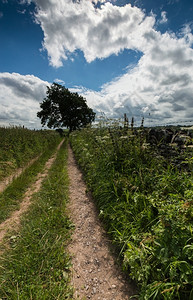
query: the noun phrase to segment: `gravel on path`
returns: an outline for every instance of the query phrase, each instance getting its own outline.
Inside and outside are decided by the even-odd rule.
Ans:
[[[120,267],[116,263],[115,258],[110,249],[110,243],[98,217],[98,213],[90,195],[86,191],[86,186],[83,180],[81,172],[78,168],[71,149],[69,145],[68,171],[70,182],[69,191],[70,197],[68,209],[71,219],[75,226],[71,241],[68,247],[69,252],[72,257],[72,284],[75,290],[75,299],[110,300],[117,300],[130,299],[131,296],[136,294],[136,288],[132,282],[125,278],[125,275],[121,272]]]

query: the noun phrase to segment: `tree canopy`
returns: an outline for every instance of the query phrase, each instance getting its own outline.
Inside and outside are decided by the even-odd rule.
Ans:
[[[77,93],[70,92],[68,89],[61,85],[56,83],[52,83],[51,87],[47,87],[47,96],[40,105],[40,108],[43,109],[36,114],[41,119],[41,123],[44,127],[46,124],[49,128],[53,128],[66,127],[71,131],[84,127],[92,122],[95,118],[95,114],[92,109],[87,106],[86,99]]]

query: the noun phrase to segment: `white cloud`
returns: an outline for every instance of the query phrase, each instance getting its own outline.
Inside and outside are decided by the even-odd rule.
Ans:
[[[192,120],[193,116],[191,112],[193,104],[193,51],[192,46],[193,40],[190,25],[184,26],[180,36],[167,32],[162,34],[154,28],[156,22],[155,15],[148,16],[141,10],[128,4],[123,7],[119,7],[107,2],[102,5],[100,9],[95,7],[91,1],[83,0],[75,2],[68,0],[33,0],[37,6],[36,19],[42,27],[44,34],[44,47],[48,52],[51,64],[56,67],[62,66],[62,60],[68,58],[77,49],[82,50],[87,61],[90,62],[97,58],[104,58],[117,53],[126,48],[140,51],[142,55],[138,63],[133,69],[129,69],[123,76],[103,85],[100,92],[78,88],[79,92],[87,98],[88,105],[99,112],[103,110],[108,116],[122,117],[125,112],[130,116],[152,118],[157,122],[174,122]],[[17,83],[14,94],[16,96],[29,94],[33,100],[34,87],[21,89]],[[167,18],[165,12],[162,12],[162,22],[166,22]],[[11,88],[8,80],[4,80],[4,84],[9,86],[9,92]],[[23,77],[23,83],[26,88],[26,83]],[[46,87],[43,81],[42,86]],[[39,79],[35,79],[36,84]]]
[[[182,29],[180,34],[180,38],[181,37],[185,39],[187,44],[191,47],[193,44],[193,37],[192,33],[193,27],[193,22],[187,24],[185,24]]]
[[[36,128],[40,128],[40,122],[36,115],[38,110],[40,109],[39,102],[41,102],[46,95],[46,87],[50,84],[32,75],[21,75],[17,73],[0,73],[0,91],[1,95],[0,112],[0,125],[8,126],[10,122],[13,125],[20,125],[28,127]]]
[[[107,57],[113,54],[117,54],[125,48],[139,50],[143,50],[145,40],[143,38],[144,33],[152,28],[156,19],[152,16],[145,16],[144,12],[138,8],[128,4],[123,7],[119,7],[108,2],[106,2],[97,9],[91,1],[85,0],[74,2],[70,0],[61,1],[49,0],[34,0],[37,6],[36,16],[36,20],[42,28],[44,35],[43,47],[47,50],[51,65],[58,67],[62,66],[62,60],[67,58],[78,49],[82,50],[87,61],[90,62],[97,58],[102,59]]]
[[[145,34],[145,38],[149,43],[143,55],[136,66],[132,70],[128,70],[124,75],[103,86],[100,93],[94,93],[90,91],[84,92],[89,104],[94,106],[98,111],[102,110],[108,115],[116,117],[122,117],[125,112],[131,117],[134,116],[140,120],[143,114],[146,119],[151,119],[154,123],[171,123],[178,122],[193,121],[193,49],[190,48],[185,37],[177,40],[176,36],[166,33],[162,35],[152,29],[150,32]]]
[[[167,12],[166,11],[162,11],[161,14],[161,19],[159,20],[158,21],[159,24],[162,24],[167,23],[168,20],[166,14],[167,16]]]
[[[55,82],[61,85],[65,85],[65,82],[62,80],[57,78],[53,80],[55,81],[53,82]]]

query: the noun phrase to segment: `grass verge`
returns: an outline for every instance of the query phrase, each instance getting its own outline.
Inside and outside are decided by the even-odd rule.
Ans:
[[[143,300],[158,299],[162,300],[193,299],[193,194],[193,155],[192,150],[185,148],[176,150],[167,148],[163,143],[161,148],[148,145],[144,130],[140,129],[135,132],[132,128],[128,130],[108,127],[110,128],[89,128],[74,132],[70,136],[72,147],[78,162],[83,171],[88,187],[91,191],[99,210],[99,214],[108,233],[120,252],[123,268],[129,272],[131,278],[137,282],[140,288],[139,299]],[[166,156],[160,149],[167,149]]]
[[[35,182],[37,174],[42,171],[44,166],[46,162],[54,152],[59,142],[59,140],[53,144],[52,145],[49,149],[42,154],[37,161],[36,161],[30,166],[17,178],[5,189],[3,193],[0,194],[0,222],[2,222],[8,218],[12,212],[19,208],[19,204],[22,200],[24,194],[28,187],[34,182]]]
[[[0,298],[4,300],[7,299],[34,299],[48,300],[59,299],[72,299],[72,290],[69,284],[69,275],[70,261],[67,253],[65,253],[65,247],[69,237],[69,231],[71,224],[65,212],[66,201],[68,197],[68,181],[66,165],[67,155],[66,141],[59,151],[56,160],[49,172],[48,176],[44,181],[41,190],[33,197],[29,212],[22,218],[22,228],[20,233],[13,233],[9,239],[10,243],[10,250],[1,257],[0,262],[1,269],[0,280]]]
[[[21,127],[9,127],[5,128],[0,126],[0,180],[1,180],[13,173],[16,169],[24,166],[32,159],[42,153],[47,149],[53,144],[54,144],[59,137],[58,133],[53,130],[31,130]]]

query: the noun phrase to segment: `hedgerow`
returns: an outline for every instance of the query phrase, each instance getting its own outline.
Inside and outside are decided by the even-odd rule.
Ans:
[[[83,170],[86,181],[94,197],[104,224],[113,241],[119,249],[124,269],[129,271],[131,278],[137,281],[140,287],[139,299],[193,299],[193,200],[192,151],[171,151],[172,155],[162,156],[156,147],[152,147],[146,143],[144,129],[138,129],[135,133],[133,129],[103,128],[89,128],[72,133],[70,137],[72,147],[78,162]],[[182,164],[175,165],[176,158],[179,154]]]

